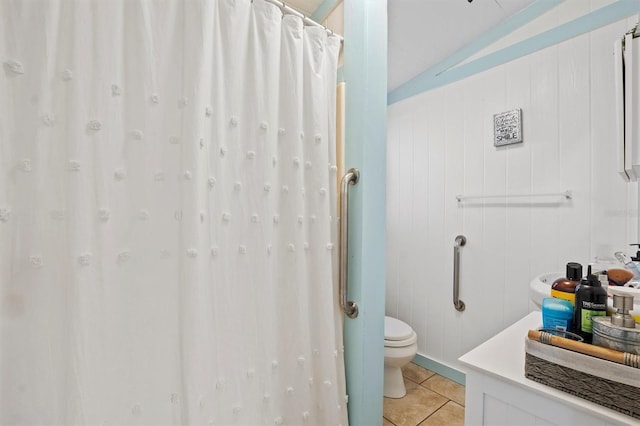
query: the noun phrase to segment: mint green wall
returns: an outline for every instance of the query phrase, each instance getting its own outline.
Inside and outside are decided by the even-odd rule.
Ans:
[[[320,22],[325,19],[330,12],[336,5],[338,2],[338,0],[324,0],[317,8],[310,17],[313,21]]]
[[[344,16],[345,26],[344,60],[343,73],[346,84],[346,117],[345,168],[355,167],[360,170],[360,182],[350,190],[349,257],[349,299],[356,301],[359,307],[359,316],[355,319],[345,318],[345,354],[349,400],[349,417],[351,425],[374,425],[382,423],[384,323],[386,228],[386,141],[387,97],[387,0],[345,0]]]

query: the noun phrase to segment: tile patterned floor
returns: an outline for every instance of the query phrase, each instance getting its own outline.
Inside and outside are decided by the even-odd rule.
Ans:
[[[403,370],[407,395],[401,399],[384,398],[383,407],[383,426],[462,426],[464,422],[464,386],[461,385],[413,363],[409,363]]]

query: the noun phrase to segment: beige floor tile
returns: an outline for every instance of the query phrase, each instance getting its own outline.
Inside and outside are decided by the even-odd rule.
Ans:
[[[394,424],[385,418],[383,416],[383,425],[381,426],[395,426]]]
[[[429,370],[411,362],[402,368],[402,373],[404,377],[416,383],[421,383],[435,374],[433,371]]]
[[[465,405],[465,387],[451,380],[436,374],[425,381],[421,383],[421,385],[438,393],[463,406]]]
[[[449,402],[426,419],[426,420],[419,424],[421,426],[464,426],[464,407],[450,400]]]
[[[383,416],[397,426],[415,426],[445,404],[448,400],[442,396],[411,381],[406,381],[407,396],[399,399],[384,398],[383,405]]]

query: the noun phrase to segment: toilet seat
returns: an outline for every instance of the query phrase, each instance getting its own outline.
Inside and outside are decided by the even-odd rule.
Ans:
[[[413,345],[417,340],[417,336],[414,330],[407,324],[402,321],[392,317],[385,316],[384,343],[384,347],[403,347]]]

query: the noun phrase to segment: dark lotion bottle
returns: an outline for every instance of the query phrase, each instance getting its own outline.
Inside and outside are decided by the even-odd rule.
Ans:
[[[571,304],[575,306],[575,294],[576,288],[580,283],[582,275],[582,264],[575,262],[570,262],[566,264],[566,277],[556,279],[551,286],[551,296],[555,298],[567,300],[571,302]]]
[[[574,319],[574,329],[576,333],[583,337],[586,343],[592,343],[592,318],[596,316],[606,316],[607,296],[607,291],[602,286],[597,276],[591,274],[591,268],[589,265],[588,276],[582,279],[580,285],[576,288]]]

